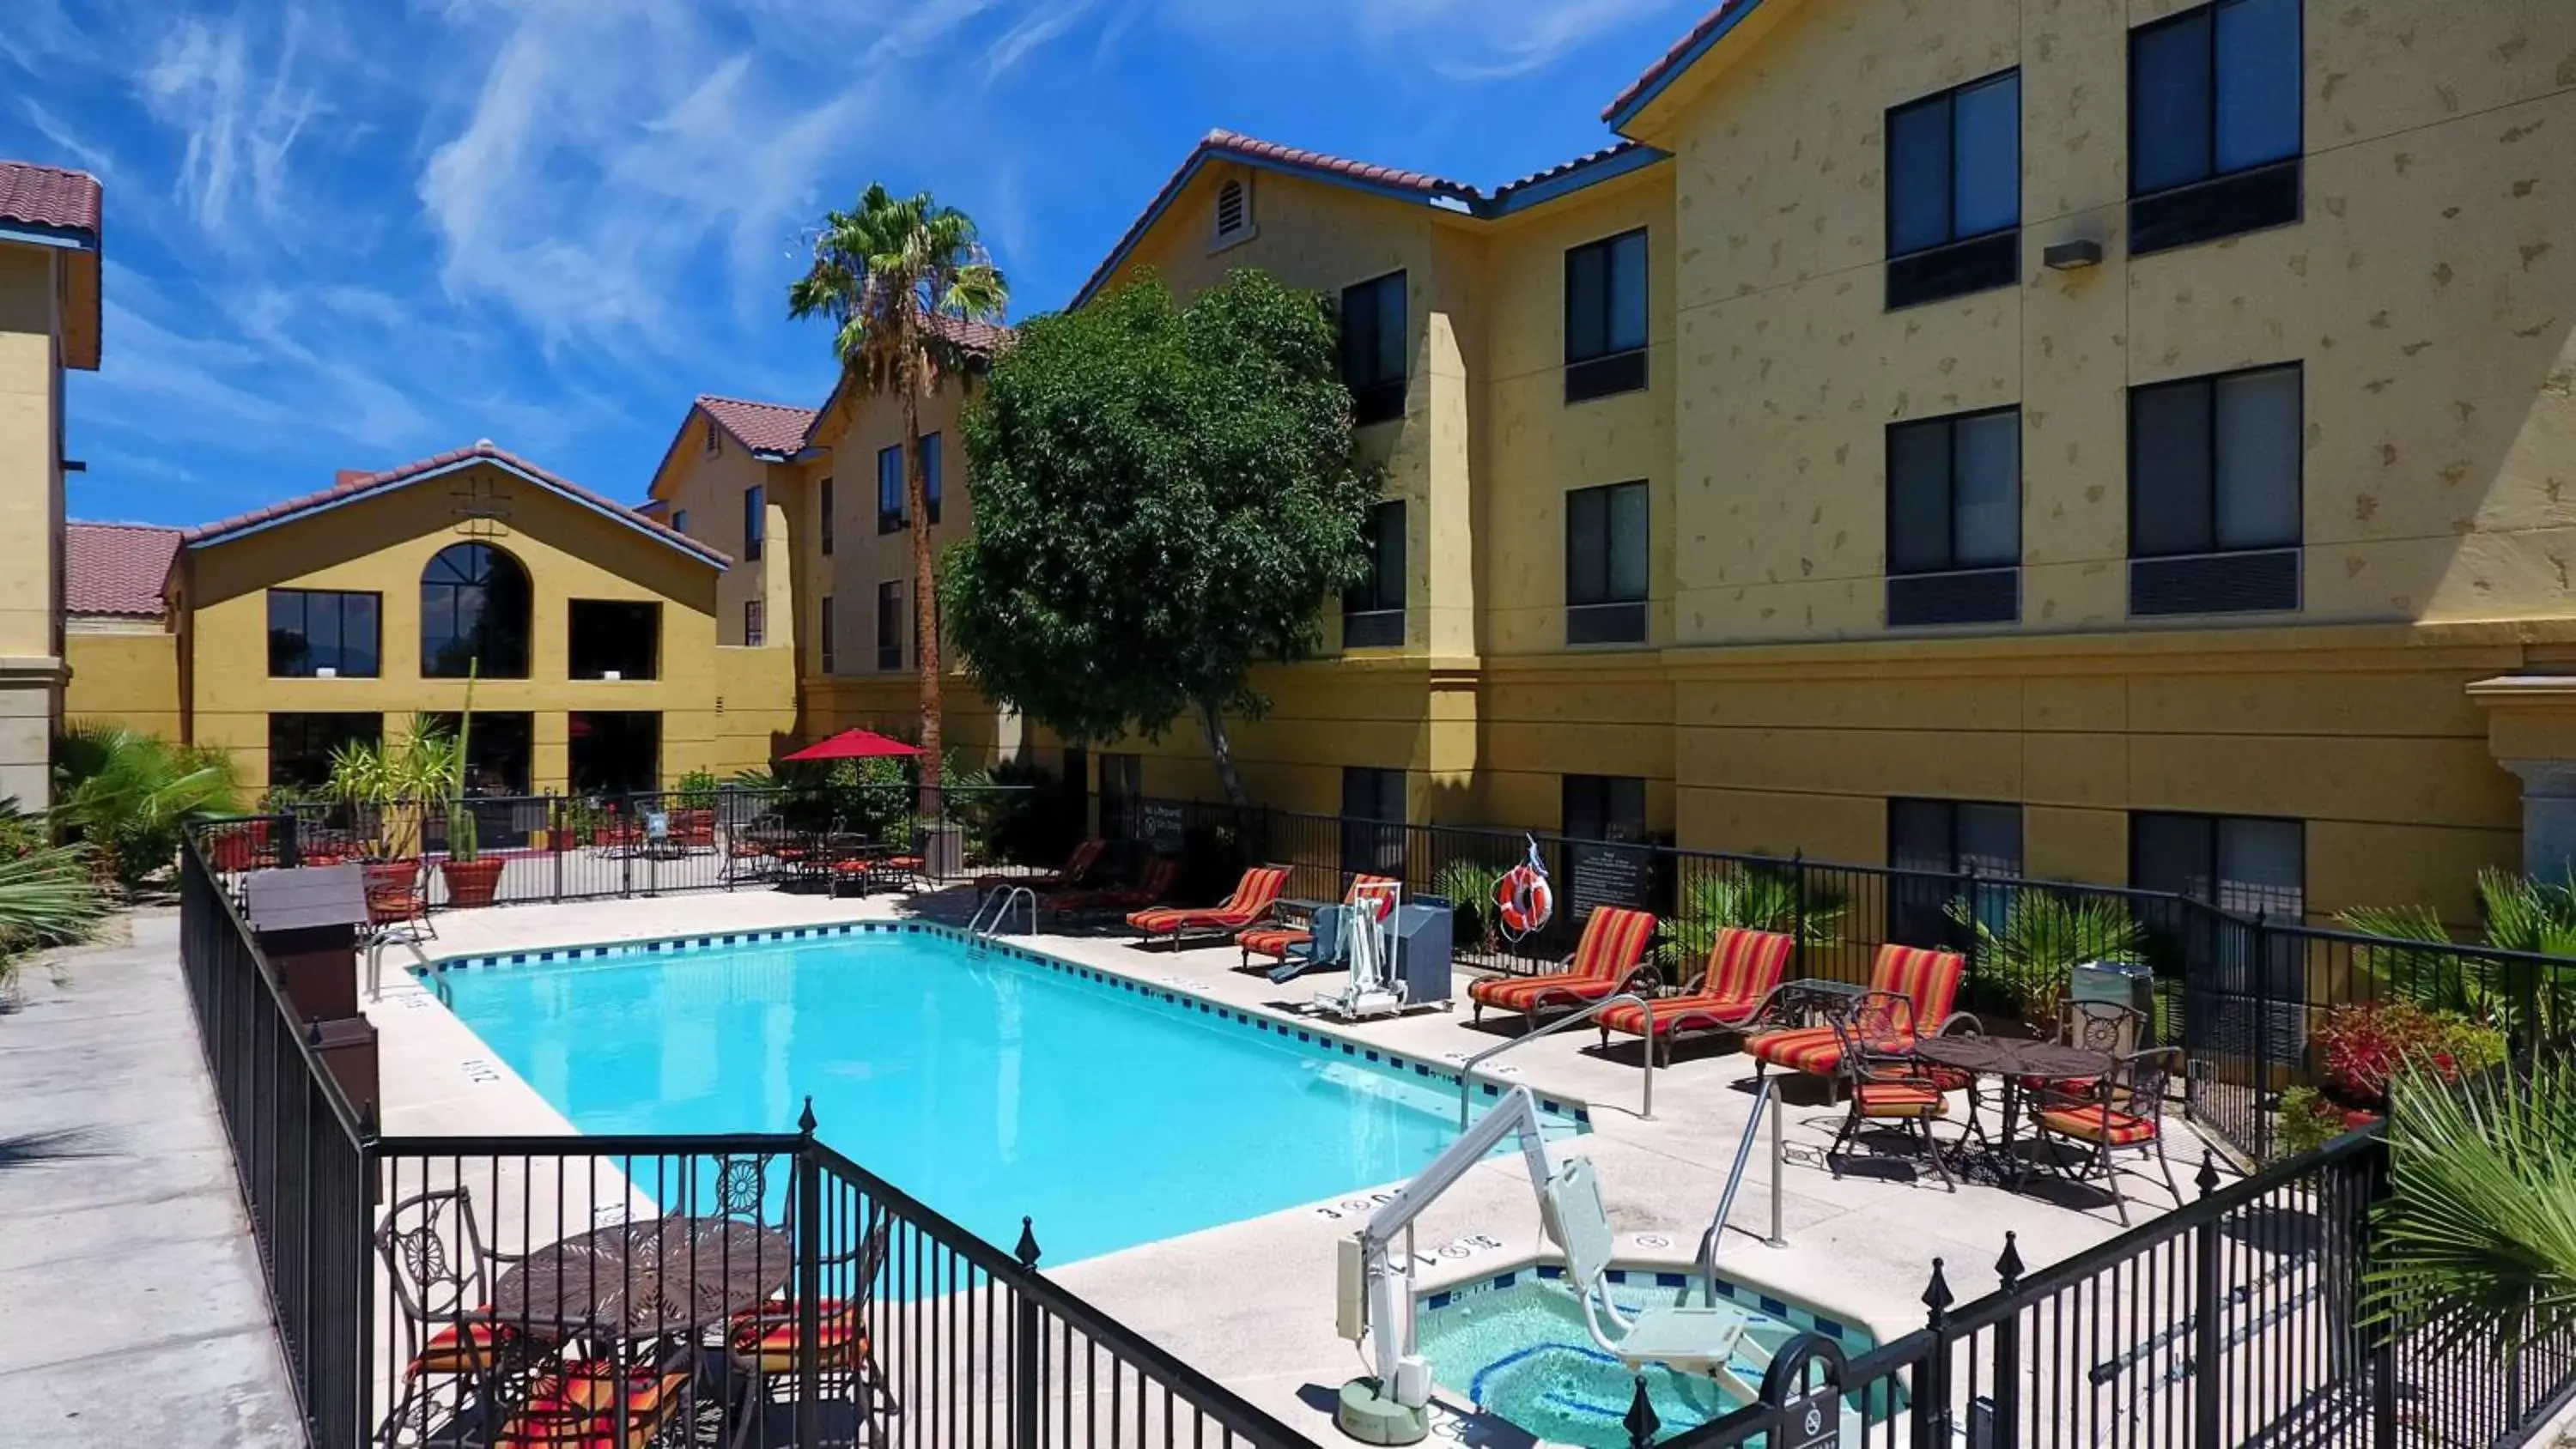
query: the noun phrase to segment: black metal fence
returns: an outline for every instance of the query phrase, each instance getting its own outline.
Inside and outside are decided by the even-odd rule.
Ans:
[[[2576,1020],[2576,961],[2457,944],[2396,942],[2276,918],[2244,916],[2187,896],[2096,885],[1705,851],[1471,826],[1397,824],[1205,802],[1126,800],[1102,822],[1133,857],[1172,853],[1185,862],[1184,899],[1221,895],[1245,866],[1267,862],[1291,867],[1288,895],[1331,899],[1354,871],[1395,875],[1410,892],[1473,899],[1491,893],[1493,878],[1536,850],[1556,889],[1559,909],[1545,929],[1515,940],[1486,910],[1460,917],[1460,953],[1481,968],[1520,975],[1559,969],[1593,904],[1647,908],[1664,919],[1657,953],[1666,985],[1681,985],[1698,967],[1719,921],[1759,920],[1797,940],[1788,975],[1865,982],[1880,948],[1889,943],[1954,947],[1969,959],[1962,1008],[2045,1025],[2064,972],[2036,973],[1989,949],[1975,923],[2006,933],[2016,911],[2037,904],[2114,906],[2138,927],[2153,976],[2149,1004],[2155,1043],[2185,1049],[2194,1117],[2254,1161],[2274,1156],[2275,1107],[2283,1090],[2316,1080],[2310,1035],[2318,1013],[2341,1004],[2396,999],[2454,1007],[2505,1026],[2518,1050],[2564,1038]]]
[[[2366,1301],[2371,1207],[2388,1192],[2388,1147],[2372,1128],[2220,1189],[2216,1170],[2204,1164],[2198,1201],[2058,1264],[2028,1273],[2009,1233],[1996,1268],[2002,1286],[1974,1303],[1956,1305],[1937,1258],[1924,1294],[1926,1326],[1847,1362],[1827,1350],[1812,1362],[1794,1350],[1760,1402],[1662,1441],[1672,1449],[1817,1442],[1804,1413],[1818,1408],[1826,1435],[1848,1425],[1846,1444],[1922,1449],[1961,1441],[1988,1449],[2046,1446],[2314,1446],[2318,1449],[2520,1445],[2576,1394],[2576,1340],[2549,1338],[2506,1355],[2490,1336],[2438,1353],[2427,1325],[2384,1318]]]
[[[459,905],[540,903],[790,884],[857,889],[924,878],[942,862],[919,818],[916,788],[895,784],[801,788],[732,786],[648,793],[476,797],[456,805],[444,801],[368,804],[305,800],[276,801],[260,816],[211,823],[202,830],[208,860],[226,876],[283,865],[367,860],[395,862],[433,910]],[[1078,831],[1059,791],[1023,786],[956,786],[942,793],[962,869],[1058,859]],[[460,816],[471,815],[474,862],[466,862]]]
[[[183,967],[312,1445],[708,1444],[815,1449],[828,1445],[1217,1446],[1311,1449],[1304,1438],[1040,1274],[1033,1234],[1011,1254],[984,1242],[815,1139],[810,1111],[802,1134],[631,1138],[390,1138],[353,1111],[206,854],[212,830],[192,830],[181,855]]]

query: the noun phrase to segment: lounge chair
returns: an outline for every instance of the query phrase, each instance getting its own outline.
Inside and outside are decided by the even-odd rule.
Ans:
[[[1525,1014],[1524,1032],[1535,1025],[1538,1012],[1548,1006],[1581,1006],[1621,993],[1635,977],[1658,920],[1652,913],[1627,908],[1603,906],[1593,910],[1566,971],[1531,977],[1490,977],[1473,982],[1468,990],[1474,1007],[1471,1020],[1480,1020],[1484,1007]]]
[[[973,884],[978,897],[1000,887],[1021,887],[1040,894],[1077,888],[1083,885],[1105,855],[1108,844],[1104,838],[1095,836],[1084,839],[1074,849],[1061,868],[1051,872],[1022,876],[987,874],[978,876]]]
[[[1311,920],[1304,924],[1291,924],[1278,919],[1255,925],[1238,933],[1236,939],[1242,954],[1241,967],[1250,968],[1255,954],[1278,962],[1286,960],[1292,947],[1312,942]],[[1361,873],[1354,875],[1344,897],[1344,906],[1358,906],[1366,893],[1376,893],[1380,899],[1379,912],[1381,920],[1394,899],[1388,890],[1401,884],[1392,877]]]
[[[1609,1006],[1596,1019],[1605,1049],[1613,1032],[1642,1036],[1664,1047],[1664,1061],[1670,1063],[1672,1039],[1686,1031],[1740,1030],[1758,1020],[1769,1007],[1794,948],[1794,939],[1787,934],[1730,927],[1719,930],[1695,989],[1686,994],[1652,1000],[1645,1010],[1628,1001]]]
[[[1902,1018],[1903,1032],[1868,1038],[1871,1051],[1897,1054],[1910,1050],[1922,1023],[1934,1023],[1929,1035],[1943,1035],[1962,1021],[1982,1031],[1972,1014],[1951,1011],[1966,964],[1964,956],[1955,951],[1890,943],[1881,946],[1874,964],[1868,992],[1892,994],[1906,998],[1912,1010]],[[1831,1024],[1767,1032],[1749,1039],[1745,1050],[1757,1060],[1757,1081],[1770,1066],[1827,1078],[1837,1076],[1843,1048],[1835,1026]],[[1950,1073],[1937,1073],[1951,1090]]]
[[[1059,915],[1078,916],[1117,911],[1131,911],[1158,904],[1168,897],[1178,880],[1179,866],[1176,859],[1156,855],[1147,863],[1138,882],[1131,887],[1069,891],[1040,896],[1039,901],[1044,912]]]
[[[1186,936],[1213,932],[1229,936],[1269,915],[1288,879],[1289,869],[1283,866],[1258,866],[1244,872],[1234,892],[1216,906],[1203,908],[1158,907],[1132,912],[1126,923],[1139,933],[1139,942],[1167,935],[1176,951]]]

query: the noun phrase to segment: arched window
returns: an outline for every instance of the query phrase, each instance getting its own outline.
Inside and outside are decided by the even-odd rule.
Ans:
[[[504,551],[480,542],[454,544],[435,555],[421,578],[421,672],[427,678],[464,678],[478,659],[481,678],[527,678],[530,670],[531,588],[525,568]]]

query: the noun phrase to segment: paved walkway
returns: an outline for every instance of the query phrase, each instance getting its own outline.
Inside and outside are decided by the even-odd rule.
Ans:
[[[233,1169],[179,971],[175,912],[135,917],[133,945],[79,951],[62,959],[63,985],[39,965],[25,970],[27,1008],[0,1018],[0,1326],[0,1445],[185,1449],[300,1443],[302,1428],[276,1342]]]

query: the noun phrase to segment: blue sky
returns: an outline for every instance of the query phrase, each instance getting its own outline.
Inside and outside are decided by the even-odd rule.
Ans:
[[[74,517],[193,524],[327,484],[338,467],[382,467],[485,437],[615,497],[638,499],[689,398],[702,391],[813,404],[832,380],[825,330],[782,317],[802,226],[876,179],[901,192],[925,188],[976,217],[1014,289],[1014,317],[1060,306],[1210,126],[1490,186],[1605,143],[1597,110],[1699,15],[1707,0],[237,0],[5,0],[0,36],[0,157],[88,168],[107,184],[104,367],[71,381],[69,454],[89,465],[71,484]]]

